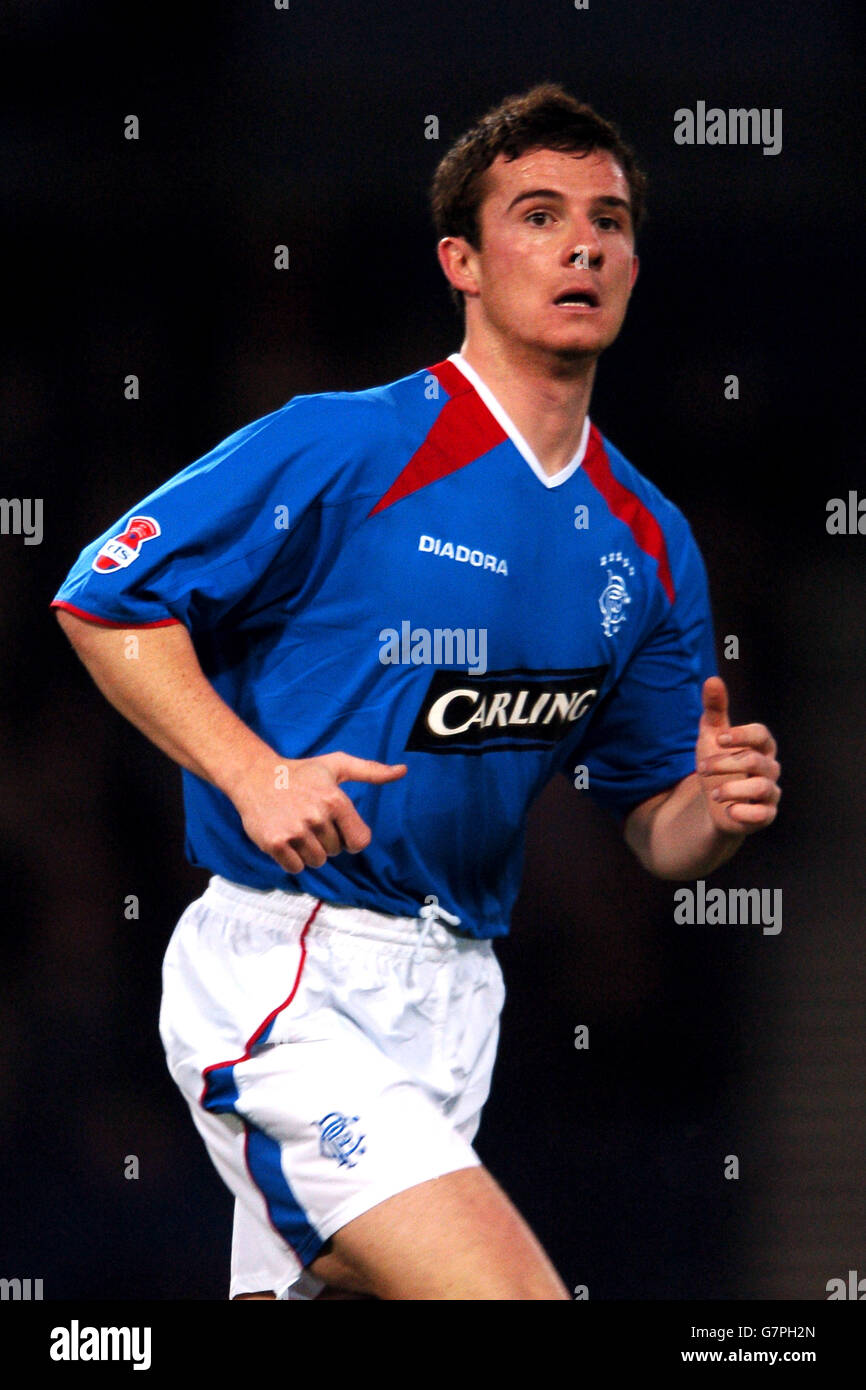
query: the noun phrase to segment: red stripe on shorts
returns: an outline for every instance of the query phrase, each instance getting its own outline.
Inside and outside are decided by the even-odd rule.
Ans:
[[[291,1004],[299,986],[306,958],[305,938],[308,930],[314,920],[323,901],[318,900],[305,923],[300,936],[301,955],[295,979],[290,992],[286,999],[270,1013],[256,1029],[247,1042],[244,1053],[235,1059],[211,1064],[202,1071],[204,1082],[198,1102],[203,1105],[207,1088],[209,1073],[227,1067],[233,1067],[249,1059],[253,1047],[276,1016]]]

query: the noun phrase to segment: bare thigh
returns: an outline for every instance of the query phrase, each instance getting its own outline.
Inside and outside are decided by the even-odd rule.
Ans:
[[[478,1166],[449,1173],[405,1190],[350,1221],[330,1238],[325,1251],[310,1264],[310,1272],[333,1288],[367,1294],[385,1300],[568,1300],[569,1294],[533,1233],[487,1170]]]

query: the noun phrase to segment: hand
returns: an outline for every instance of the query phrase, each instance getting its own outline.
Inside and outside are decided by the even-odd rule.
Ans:
[[[777,745],[766,725],[755,723],[731,727],[728,715],[728,694],[724,681],[717,676],[705,680],[703,688],[703,707],[696,749],[696,766],[708,811],[715,827],[725,833],[750,834],[771,824],[776,816],[781,793],[778,783],[780,764],[776,759]]]
[[[325,864],[328,857],[346,851],[357,854],[371,842],[371,832],[339,785],[346,780],[382,784],[397,780],[408,772],[405,764],[391,765],[336,752],[301,760],[279,759],[277,755],[260,760],[233,799],[249,839],[290,873],[299,873],[306,867],[318,868]]]

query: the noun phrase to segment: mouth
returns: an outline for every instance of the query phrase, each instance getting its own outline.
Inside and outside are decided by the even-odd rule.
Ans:
[[[583,288],[576,288],[562,292],[553,302],[556,307],[568,308],[586,311],[597,310],[600,306],[599,296],[592,290]]]

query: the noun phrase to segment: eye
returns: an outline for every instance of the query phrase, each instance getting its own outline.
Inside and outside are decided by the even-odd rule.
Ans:
[[[549,211],[539,209],[528,214],[525,220],[535,226],[540,226],[545,224],[534,219],[550,219],[552,215]]]
[[[596,219],[602,230],[617,230],[621,229],[621,223],[617,218],[606,215],[604,215]]]

